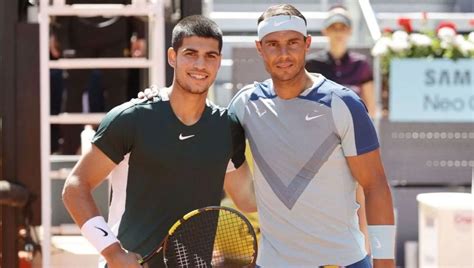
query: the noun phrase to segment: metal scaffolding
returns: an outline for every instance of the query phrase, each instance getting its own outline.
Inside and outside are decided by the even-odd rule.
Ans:
[[[41,212],[43,233],[42,237],[43,267],[50,267],[51,259],[51,219],[52,215],[51,202],[50,145],[50,124],[85,124],[96,123],[102,118],[103,114],[94,114],[91,118],[91,114],[74,114],[50,116],[50,77],[49,72],[51,68],[62,69],[116,68],[141,68],[148,69],[149,83],[160,87],[165,85],[165,65],[163,61],[163,55],[165,55],[165,45],[163,41],[165,34],[164,0],[133,0],[130,5],[114,4],[82,4],[66,5],[64,0],[40,0],[38,19],[40,30],[40,38],[39,42],[40,52],[40,97],[41,109],[40,113],[41,123],[41,170],[42,214]],[[148,58],[93,58],[49,60],[49,36],[50,20],[52,16],[78,16],[82,17],[101,16],[140,16],[147,17],[148,29],[148,45],[149,49]]]

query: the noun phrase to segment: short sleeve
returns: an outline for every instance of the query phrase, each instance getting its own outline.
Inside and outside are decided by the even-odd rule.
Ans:
[[[102,121],[92,141],[92,143],[96,146],[114,162],[117,164],[121,162],[124,156],[131,151],[133,144],[135,133],[135,114],[134,103],[128,102],[112,109],[105,117]]]
[[[228,114],[230,122],[231,127],[232,145],[232,153],[231,160],[233,164],[235,169],[239,168],[243,164],[245,160],[245,150],[246,146],[245,135],[244,130],[235,114],[229,112]]]
[[[248,102],[250,95],[254,88],[254,84],[249,84],[241,89],[232,99],[229,104],[228,109],[229,115],[234,116],[234,120],[237,120],[241,126],[245,126],[244,116],[247,102]]]
[[[366,107],[357,95],[352,91],[348,89],[344,89],[337,93],[333,93],[331,104],[335,127],[340,138],[343,151],[345,156],[357,156],[374,150],[378,148],[379,144],[375,128],[369,116],[368,116]]]
[[[254,88],[254,85],[250,84],[241,89],[233,98],[230,102],[228,108],[228,114],[230,119],[233,142],[233,152],[232,161],[236,169],[245,161],[245,155],[246,141],[244,128],[245,124],[245,111],[248,100],[251,93]]]

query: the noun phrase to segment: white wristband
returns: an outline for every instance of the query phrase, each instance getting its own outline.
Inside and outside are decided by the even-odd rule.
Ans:
[[[396,229],[395,225],[368,225],[368,232],[370,241],[372,258],[376,259],[395,259],[395,245]]]
[[[107,247],[115,242],[119,242],[118,240],[110,229],[102,216],[97,216],[92,218],[85,222],[81,228],[81,232],[84,237],[97,249],[99,253]]]

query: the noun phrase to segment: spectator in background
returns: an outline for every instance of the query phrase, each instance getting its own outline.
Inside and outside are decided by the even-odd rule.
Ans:
[[[146,43],[144,37],[144,23],[137,18],[130,17],[57,17],[52,30],[52,40],[57,40],[56,45],[62,48],[50,47],[51,51],[69,51],[68,55],[58,55],[62,57],[83,58],[143,57],[146,53]],[[129,71],[125,69],[75,69],[68,70],[65,85],[66,95],[65,106],[60,110],[70,113],[93,112],[107,112],[113,107],[125,102],[128,98]],[[80,133],[83,127],[79,125],[70,125],[61,129],[64,135],[63,154],[76,154],[80,144]],[[131,0],[102,0],[98,1],[86,0],[67,0],[66,4],[129,4]]]
[[[50,69],[50,115],[57,115],[61,113],[62,105],[62,98],[64,89],[63,70],[59,69]],[[60,150],[61,142],[61,138],[60,127],[57,125],[51,125],[51,144],[51,153],[58,153]],[[56,36],[52,35],[49,41],[50,59],[55,60],[61,57],[60,47],[57,41]]]
[[[324,22],[323,34],[329,38],[329,50],[322,50],[308,56],[307,60],[306,69],[311,72],[316,72],[322,74],[327,78],[347,87],[356,92],[364,102],[368,110],[369,114],[372,118],[375,116],[375,100],[372,69],[365,56],[361,54],[348,50],[348,43],[352,33],[352,22],[346,8],[339,5],[330,8],[328,16]]]

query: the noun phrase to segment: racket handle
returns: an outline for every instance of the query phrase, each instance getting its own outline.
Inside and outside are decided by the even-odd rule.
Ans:
[[[162,250],[163,246],[160,246],[159,248],[154,251],[150,253],[141,259],[137,261],[141,265],[149,261],[151,258]]]

